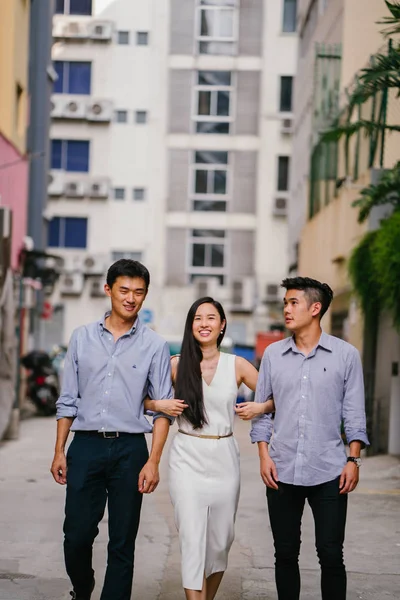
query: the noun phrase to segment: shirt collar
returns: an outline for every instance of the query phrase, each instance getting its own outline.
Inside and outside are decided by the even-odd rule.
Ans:
[[[139,316],[137,316],[135,321],[130,330],[123,335],[129,335],[129,336],[133,335],[136,331],[140,329],[141,323]],[[105,329],[106,331],[105,320],[111,315],[111,311],[109,309],[104,315],[102,319],[98,321],[99,326],[102,334],[103,333]]]
[[[282,354],[286,354],[290,350],[295,353],[300,353],[295,343],[294,336],[292,336],[285,339],[283,345]],[[331,352],[332,352],[332,346],[330,336],[324,332],[322,332],[318,343],[316,348],[320,347]]]

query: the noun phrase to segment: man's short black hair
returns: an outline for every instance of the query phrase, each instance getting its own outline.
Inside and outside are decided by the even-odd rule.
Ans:
[[[138,261],[127,259],[120,259],[110,266],[107,275],[106,282],[111,289],[117,278],[121,276],[125,277],[140,278],[144,280],[146,286],[146,290],[148,290],[150,283],[150,275],[148,269],[143,264]]]
[[[282,281],[281,286],[287,290],[291,289],[304,291],[309,306],[313,303],[320,302],[321,306],[320,317],[322,318],[328,309],[333,298],[333,292],[329,285],[325,283],[322,283],[317,280],[306,277],[295,277],[293,278],[287,278]]]

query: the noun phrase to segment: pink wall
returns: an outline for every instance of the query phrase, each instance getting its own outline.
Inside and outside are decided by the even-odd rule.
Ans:
[[[12,209],[13,213],[12,248],[12,267],[16,268],[18,264],[18,255],[23,243],[23,239],[27,234],[27,216],[28,194],[28,161],[0,134],[0,205]],[[9,163],[16,163],[9,166],[4,166]]]

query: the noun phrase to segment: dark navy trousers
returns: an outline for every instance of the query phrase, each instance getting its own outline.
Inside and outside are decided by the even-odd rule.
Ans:
[[[98,525],[103,516],[108,501],[108,523],[109,537],[107,566],[101,600],[130,600],[133,574],[135,543],[139,522],[143,495],[138,490],[138,476],[148,458],[148,450],[144,434],[124,434],[117,438],[105,438],[95,433],[76,432],[67,452],[67,485],[64,530],[64,549],[66,569],[78,598],[89,598],[92,587],[94,572],[92,568],[92,546],[99,531]]]

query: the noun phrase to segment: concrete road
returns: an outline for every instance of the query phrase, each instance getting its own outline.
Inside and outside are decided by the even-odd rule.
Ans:
[[[35,418],[23,422],[19,441],[2,443],[0,456],[0,600],[66,600],[69,596],[70,585],[65,575],[62,552],[62,529],[64,489],[53,482],[49,470],[54,444],[55,424],[53,420]],[[400,461],[392,457],[380,456],[364,460],[361,475],[362,479],[357,491],[350,496],[345,555],[348,572],[348,600],[400,600]],[[249,424],[237,421],[236,434],[241,448],[242,488],[236,531],[236,539],[230,555],[230,563],[218,596],[219,600],[276,600],[273,566],[274,562],[272,541],[266,508],[265,489],[259,480],[257,449],[248,442]],[[157,491],[145,499],[136,553],[136,567],[132,599],[151,600],[184,600],[184,595],[181,589],[179,548],[167,488],[165,455],[162,467],[162,481]],[[301,560],[303,600],[319,600],[319,569],[315,554],[311,513],[307,507],[304,518]],[[103,519],[94,550],[94,565],[98,583],[92,600],[99,600],[101,583],[104,572],[107,537],[107,520]]]

